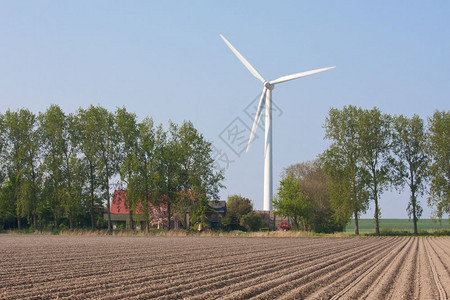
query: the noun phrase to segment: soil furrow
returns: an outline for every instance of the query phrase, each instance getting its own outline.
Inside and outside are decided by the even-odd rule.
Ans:
[[[308,298],[319,299],[329,298],[338,293],[345,287],[352,283],[353,280],[361,275],[375,263],[379,261],[388,252],[396,245],[396,239],[392,239],[382,251],[379,249],[375,249],[371,252],[366,252],[365,255],[358,257],[359,261],[350,262],[349,264],[351,267],[348,272],[339,270],[330,273],[324,276],[325,281],[320,278],[314,282],[311,282],[304,287],[300,287],[290,292],[293,297],[297,299],[296,295],[300,295],[306,291],[311,290],[312,291],[308,294]],[[289,295],[283,295],[283,297],[287,297]]]
[[[437,239],[435,238],[429,240],[432,245],[433,250],[435,251],[438,257],[441,261],[446,270],[449,277],[450,277],[450,250],[445,249],[441,243],[438,241],[441,239]]]
[[[205,294],[197,295],[192,299],[207,299],[219,297],[222,295],[229,295],[234,292],[240,291],[251,286],[260,284],[265,281],[282,276],[290,272],[294,272],[301,268],[304,268],[316,264],[316,260],[321,260],[323,261],[323,257],[316,257],[315,260],[309,260],[307,264],[300,264],[290,269],[283,265],[281,271],[277,273],[270,269],[266,269],[266,274],[263,274],[262,277],[256,277],[252,279],[243,281],[235,280],[221,288],[215,288],[211,291],[207,291]],[[326,249],[326,256],[329,260],[331,258],[330,254],[334,254],[339,255],[342,251],[337,252],[337,249]],[[356,243],[348,244],[345,251],[351,250]],[[313,255],[317,256],[318,252]]]
[[[70,280],[75,277],[86,277],[103,275],[117,270],[107,269],[103,271],[98,271],[95,273],[86,273],[85,268],[88,265],[83,265],[84,268],[79,268],[84,272],[81,274],[72,274],[69,276],[57,276],[61,274],[55,274],[54,270],[50,271],[50,277],[40,277],[42,280],[34,283],[43,283],[56,280],[60,280],[66,278]],[[190,253],[190,256],[195,256],[188,260],[184,260],[181,264],[180,261],[173,261],[173,255],[171,258],[169,263],[167,260],[163,260],[167,262],[166,264],[179,266],[185,264],[190,264],[194,261],[204,261],[217,259],[215,256],[206,258],[195,255],[191,255],[194,253]],[[129,260],[126,261],[127,265],[127,270],[122,272],[130,273],[134,273],[138,270],[146,267],[152,262],[148,258],[146,264],[134,264],[130,265]],[[230,260],[233,261],[233,256],[238,256],[247,255],[248,253],[252,253],[252,251],[247,252],[237,251],[235,253],[231,253],[226,256],[232,259]],[[47,270],[41,268],[41,274],[49,273]],[[163,268],[164,264],[159,263],[159,268]],[[23,282],[16,282],[17,284],[26,283],[27,279]],[[120,267],[118,271],[123,269]],[[141,257],[140,261],[143,259]],[[169,270],[168,273],[172,271]],[[100,263],[103,261],[99,261]]]
[[[411,251],[414,250],[413,245],[414,238],[407,238],[407,244],[401,249],[396,253],[394,253],[395,257],[386,267],[383,271],[367,290],[363,295],[362,298],[379,299],[387,299],[390,294],[392,293],[394,285],[396,281],[401,268],[405,265],[405,261]]]
[[[382,248],[376,248],[370,249],[371,252],[366,253],[362,256],[357,258],[345,265],[325,275],[319,276],[300,286],[286,293],[282,297],[286,299],[296,299],[308,297],[317,298],[317,295],[313,294],[323,286],[330,285],[330,282],[335,281],[344,274],[351,274],[351,277],[360,270],[364,270],[368,268],[372,265],[383,259],[392,252],[392,248],[398,245],[393,239],[392,242],[387,244]],[[334,287],[338,290],[345,286],[341,283]],[[324,294],[319,297],[324,299]],[[332,295],[328,295],[329,298]]]
[[[413,299],[415,293],[416,285],[415,287],[416,277],[416,267],[418,260],[418,249],[419,239],[415,237],[412,242],[412,246],[406,258],[403,266],[399,270],[399,274],[394,277],[395,281],[391,289],[392,292],[390,294],[387,298],[392,299],[401,299],[399,298]]]
[[[287,263],[280,264],[276,262],[265,263],[266,260],[261,260],[262,264],[259,268],[255,269],[250,265],[246,264],[241,271],[233,269],[231,274],[229,271],[221,272],[225,275],[219,276],[216,274],[207,274],[201,278],[196,278],[196,282],[191,282],[191,280],[186,280],[174,283],[174,285],[170,284],[162,286],[158,286],[158,291],[154,291],[152,287],[144,288],[141,292],[147,297],[153,298],[165,295],[170,295],[170,297],[183,297],[195,295],[194,290],[199,294],[199,290],[217,290],[218,287],[226,286],[230,282],[242,281],[241,278],[247,281],[251,278],[266,274],[268,269],[269,271],[272,266],[275,266],[277,270],[281,268],[286,268],[290,266],[296,267],[303,261],[309,261],[311,256],[304,257],[301,260],[302,254],[300,253],[297,257],[289,258]],[[327,250],[323,257],[328,256]],[[211,278],[215,278],[215,281],[211,282]],[[286,260],[288,258],[283,258],[280,256],[282,260]],[[320,257],[317,252],[318,259]],[[168,287],[165,290],[164,287]]]
[[[440,300],[447,299],[447,295],[444,286],[449,286],[449,279],[447,274],[445,268],[440,260],[438,255],[434,252],[430,243],[430,238],[426,238],[424,241],[425,251],[427,254],[431,269],[435,285],[438,291]]]
[[[329,254],[325,261],[320,259],[319,262],[313,261],[307,265],[303,266],[299,266],[292,270],[282,270],[276,273],[271,273],[263,278],[259,278],[257,282],[253,283],[250,287],[243,288],[227,295],[226,299],[245,299],[275,288],[278,289],[285,284],[310,275],[315,272],[324,273],[340,266],[353,259],[353,252],[355,249],[348,249],[352,251],[349,251],[344,254],[337,252],[330,248]],[[370,251],[371,245],[367,245],[365,248],[358,245],[362,251]]]
[[[450,293],[450,238],[404,238],[382,237],[348,238],[266,238],[192,237],[148,237],[0,235],[0,299],[135,299],[140,298],[151,299],[248,299],[298,298],[328,299],[335,295],[342,298],[406,299],[445,299]]]
[[[106,286],[116,285],[116,283],[123,283],[120,277],[127,278],[132,273],[136,273],[137,269],[145,267],[146,266],[138,266],[138,267],[122,272],[121,276],[115,276],[114,281],[107,284],[108,280],[112,280],[105,277],[104,280],[99,282],[90,280],[93,277],[97,277],[101,273],[91,274],[85,274],[83,282],[80,282],[80,280],[77,280],[76,284],[67,285],[65,286],[70,286],[70,290],[76,290],[79,292],[86,292],[95,290],[99,284],[108,285]],[[194,259],[188,260],[187,264],[191,264],[193,260],[197,262],[198,258],[192,258]],[[200,270],[197,272],[203,272],[201,266],[192,268]],[[238,254],[245,256],[249,253],[242,252]],[[174,264],[178,265],[178,262],[168,262],[168,264]],[[43,290],[48,288],[45,285],[40,287]],[[168,271],[169,275],[177,273]],[[55,288],[55,292],[57,290],[61,291],[61,288]],[[65,285],[64,282],[60,282],[60,285]],[[155,278],[150,278],[153,283]],[[167,278],[163,277],[163,280],[167,281]],[[190,273],[190,269],[185,272]],[[172,277],[170,282],[174,281]],[[22,296],[26,296],[29,294],[25,294]],[[232,255],[227,258],[232,258]],[[160,277],[160,272],[157,276]],[[140,282],[146,279],[141,279]],[[215,256],[211,259],[214,260]],[[210,262],[209,265],[213,265]],[[128,274],[122,274],[126,272]],[[195,275],[194,273],[189,275]],[[232,260],[232,264],[234,260]],[[66,289],[69,290],[69,288]]]
[[[421,279],[418,283],[418,292],[415,296],[415,298],[422,299],[438,299],[439,295],[433,279],[433,273],[430,265],[430,261],[428,257],[428,253],[426,251],[424,243],[425,238],[419,239],[419,243],[418,256],[419,254],[417,273],[417,277]]]
[[[390,262],[390,259],[393,259],[393,255],[397,252],[399,248],[403,248],[405,245],[404,239],[400,244],[394,245],[394,248],[386,255],[369,267],[364,273],[360,275],[352,281],[349,285],[344,288],[338,293],[334,295],[331,299],[335,300],[341,298],[347,298],[358,297],[356,294],[363,292],[363,288],[361,287],[367,286],[371,285],[370,284],[379,272],[375,272],[376,268],[383,270],[383,265],[384,266]]]

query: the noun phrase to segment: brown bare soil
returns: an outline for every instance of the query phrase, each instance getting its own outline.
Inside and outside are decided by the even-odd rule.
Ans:
[[[63,236],[0,235],[0,299],[138,299],[249,299],[272,299],[276,298],[289,299],[356,299],[360,298],[377,299],[446,299],[450,296],[450,237],[412,237],[310,238],[176,237]]]

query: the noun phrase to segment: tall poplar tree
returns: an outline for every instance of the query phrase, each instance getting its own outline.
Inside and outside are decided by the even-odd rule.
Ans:
[[[0,114],[0,189],[1,189],[4,183],[5,177],[5,169],[6,165],[5,160],[5,146],[7,141],[6,138],[5,125],[4,118],[3,114]]]
[[[96,228],[96,218],[98,211],[101,206],[101,202],[97,194],[100,187],[99,184],[99,177],[97,173],[97,165],[99,164],[98,147],[98,125],[96,120],[97,116],[96,109],[92,106],[88,109],[79,109],[75,120],[76,132],[80,151],[83,155],[82,160],[85,166],[87,175],[86,179],[88,188],[89,206],[91,226],[92,230]]]
[[[128,225],[130,230],[134,230],[133,221],[133,212],[136,206],[133,200],[133,195],[131,191],[133,189],[132,184],[133,175],[135,174],[135,163],[139,161],[137,160],[138,142],[138,137],[139,133],[136,114],[127,112],[126,108],[122,108],[118,108],[115,113],[115,122],[117,126],[118,136],[118,154],[119,170],[120,177],[126,186],[128,193],[125,205],[129,210],[129,221]]]
[[[54,228],[58,230],[58,221],[60,217],[60,213],[64,206],[64,190],[65,190],[63,174],[64,158],[64,150],[66,141],[66,137],[64,131],[65,127],[65,116],[61,109],[55,105],[51,105],[45,113],[40,113],[38,117],[40,124],[40,135],[42,143],[43,160],[42,169],[44,173],[46,173],[44,184],[45,197],[47,201],[47,204],[53,212],[54,222]]]
[[[389,116],[380,112],[376,107],[370,110],[363,110],[359,119],[358,125],[359,129],[360,162],[365,174],[365,183],[368,189],[370,195],[370,199],[374,201],[375,208],[374,212],[375,228],[376,234],[380,235],[379,224],[379,220],[381,213],[379,199],[382,193],[388,188],[392,181],[392,166],[390,162],[391,158],[391,124]]]
[[[360,160],[362,153],[360,142],[360,128],[359,123],[363,113],[362,109],[354,106],[348,106],[340,110],[331,108],[325,122],[325,138],[331,140],[331,145],[321,156],[325,172],[331,177],[329,189],[330,189],[330,200],[335,212],[335,216],[337,220],[342,220],[348,217],[348,211],[353,214],[355,226],[355,234],[359,236],[359,215],[367,210],[368,206],[368,192],[365,185],[364,178],[364,172],[361,166]]]
[[[39,140],[37,132],[37,125],[36,116],[30,111],[26,109],[21,109],[16,112],[6,111],[4,119],[6,139],[6,154],[8,178],[13,188],[16,205],[16,213],[19,231],[22,228],[21,219],[28,216],[35,229],[37,226],[37,212],[39,188],[39,176],[38,172],[39,162]]]
[[[160,141],[160,145],[157,149],[158,160],[157,165],[158,179],[157,183],[158,189],[164,195],[167,206],[167,213],[168,229],[171,230],[171,222],[173,211],[173,206],[177,201],[180,194],[181,187],[180,157],[180,141],[178,133],[179,126],[172,122],[169,122],[169,131],[161,135]]]
[[[398,188],[402,188],[407,185],[410,191],[410,198],[407,209],[409,216],[413,221],[414,227],[414,235],[418,234],[417,222],[423,212],[418,197],[423,195],[426,190],[427,176],[428,178],[429,159],[426,152],[427,148],[427,137],[423,121],[419,116],[414,115],[411,119],[401,115],[393,118],[393,152],[397,158],[393,162],[395,174],[395,181]]]
[[[178,142],[180,173],[179,177],[181,193],[174,210],[185,216],[188,211],[194,216],[199,216],[197,220],[193,220],[193,222],[203,226],[206,220],[204,218],[205,214],[201,212],[207,211],[208,205],[208,200],[218,200],[218,189],[223,186],[221,182],[224,178],[222,172],[215,171],[213,165],[215,160],[211,157],[212,149],[211,144],[201,135],[190,121],[185,121],[178,129],[176,134]]]
[[[159,159],[157,148],[161,142],[160,140],[160,132],[154,128],[154,124],[152,119],[148,117],[138,124],[138,138],[135,153],[132,158],[131,164],[133,167],[133,172],[128,185],[128,191],[127,195],[131,204],[133,209],[136,207],[140,207],[143,213],[146,224],[146,230],[148,233],[150,226],[150,204],[158,205],[160,194],[156,183],[158,179],[156,169],[156,165]]]
[[[7,140],[5,124],[4,118],[3,114],[0,114],[0,230],[3,229],[5,224],[9,224],[15,221],[16,211],[14,197],[14,191],[11,182],[7,180],[6,175],[7,169],[6,156]]]
[[[450,111],[436,111],[429,120],[428,130],[430,135],[429,154],[432,160],[430,171],[431,180],[430,189],[430,194],[428,200],[429,205],[435,207],[435,212],[438,218],[442,218],[444,214],[450,215]]]
[[[117,128],[114,119],[114,115],[101,107],[92,107],[89,108],[97,117],[95,121],[97,125],[97,131],[95,136],[96,140],[96,149],[98,157],[97,164],[99,177],[102,181],[104,199],[107,205],[108,225],[108,231],[112,230],[111,224],[110,207],[110,193],[111,179],[118,173],[118,139]]]
[[[49,203],[53,210],[55,228],[58,228],[58,223],[59,212],[63,211],[69,222],[69,229],[74,229],[74,215],[81,205],[81,197],[76,195],[76,186],[73,186],[77,176],[77,166],[78,162],[76,144],[76,134],[74,126],[74,116],[65,114],[60,107],[56,105],[52,105],[43,113],[39,113],[40,128],[40,132],[42,144],[43,160],[43,169],[47,175],[45,181],[45,185],[49,190],[47,196]]]
[[[78,145],[79,141],[79,136],[77,135],[76,120],[76,115],[70,114],[65,116],[64,129],[64,139],[65,141],[63,149],[63,155],[64,159],[63,168],[63,175],[65,179],[65,191],[64,191],[66,202],[65,200],[66,210],[69,221],[69,227],[72,231],[74,228],[74,218],[82,213],[82,201],[81,186],[83,174],[82,169],[82,164],[80,158],[78,157],[79,151]]]

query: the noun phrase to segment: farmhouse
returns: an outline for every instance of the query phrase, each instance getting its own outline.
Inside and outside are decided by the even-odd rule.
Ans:
[[[125,190],[115,190],[113,194],[110,206],[110,213],[113,229],[123,228],[124,229],[129,226],[130,218],[130,211]],[[210,224],[210,228],[217,228],[220,224],[220,220],[226,215],[226,201],[210,201],[208,204],[209,208],[205,214],[207,220]],[[157,206],[149,203],[150,227],[153,228],[167,228],[167,204],[162,203]],[[182,228],[189,228],[190,224],[189,212],[184,215],[174,214],[171,218],[171,228],[177,229]],[[144,228],[145,224],[144,209],[141,205],[133,211],[133,225],[138,229]],[[107,218],[107,214],[105,214],[103,218]]]

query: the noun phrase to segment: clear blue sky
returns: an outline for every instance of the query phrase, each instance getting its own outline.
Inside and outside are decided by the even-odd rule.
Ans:
[[[323,140],[323,123],[330,107],[340,108],[350,104],[368,108],[376,106],[385,113],[393,114],[418,115],[425,119],[436,110],[450,110],[450,1],[403,1],[209,1],[0,1],[0,113],[25,107],[35,112],[43,111],[51,104],[59,104],[66,113],[74,112],[81,106],[100,105],[112,111],[123,106],[140,117],[151,116],[158,122],[190,120],[219,151],[222,167],[226,167],[226,190],[221,191],[221,198],[237,193],[251,198],[258,209],[262,209],[263,183],[263,132],[261,128],[249,153],[239,154],[238,140],[232,140],[227,130],[243,130],[252,123],[247,108],[260,92],[262,85],[240,63],[219,37],[220,33],[227,37],[264,77],[270,80],[283,75],[329,66],[337,66],[334,70],[278,85],[273,93],[274,102],[280,110],[273,119],[274,151],[274,181],[276,190],[282,169],[288,165],[313,159],[327,147],[328,141]],[[383,218],[406,218],[407,193],[392,192],[382,195],[381,210]],[[431,216],[423,198],[424,218]]]

